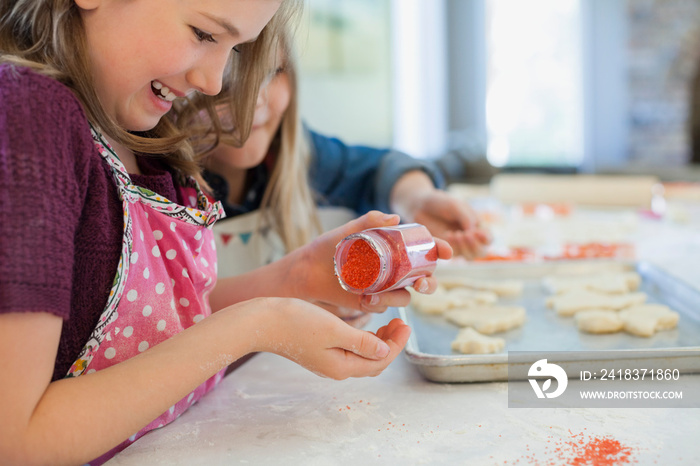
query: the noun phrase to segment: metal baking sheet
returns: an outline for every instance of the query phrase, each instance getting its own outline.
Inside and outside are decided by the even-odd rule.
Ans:
[[[579,352],[590,356],[590,351],[600,351],[617,360],[624,360],[627,352],[638,356],[644,350],[650,360],[676,362],[675,356],[689,350],[700,351],[700,290],[673,277],[649,262],[627,263],[596,260],[592,261],[558,262],[531,264],[491,264],[441,267],[436,272],[435,277],[460,275],[492,279],[518,279],[524,282],[524,292],[519,296],[510,298],[500,297],[499,304],[515,304],[525,306],[528,318],[522,327],[495,335],[505,339],[506,345],[503,353],[483,355],[456,353],[449,348],[459,329],[439,315],[428,315],[415,310],[410,306],[399,309],[399,314],[414,330],[405,349],[406,358],[428,379],[437,382],[471,382],[508,380],[507,351]],[[642,279],[640,290],[648,295],[647,302],[665,304],[681,314],[677,329],[659,332],[649,338],[636,337],[623,332],[603,335],[594,335],[581,332],[576,328],[572,317],[562,317],[546,306],[545,299],[549,295],[542,285],[542,277],[556,273],[591,273],[607,270],[612,266],[638,271]],[[686,357],[682,362],[687,372],[700,372],[700,360],[696,358],[689,364]]]

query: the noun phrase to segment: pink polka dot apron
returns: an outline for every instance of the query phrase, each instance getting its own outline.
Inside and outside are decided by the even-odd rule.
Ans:
[[[72,377],[101,370],[130,358],[184,330],[211,314],[208,297],[215,284],[217,262],[212,226],[224,214],[220,203],[211,203],[201,191],[195,180],[183,176],[180,185],[187,206],[179,205],[147,189],[133,185],[125,168],[104,138],[93,128],[93,137],[98,150],[109,165],[116,181],[124,213],[124,231],[121,255],[116,276],[105,308],[88,341],[67,374]],[[218,383],[224,375],[222,371],[201,385],[140,431],[111,451],[90,463],[99,465],[149,431],[171,422]]]

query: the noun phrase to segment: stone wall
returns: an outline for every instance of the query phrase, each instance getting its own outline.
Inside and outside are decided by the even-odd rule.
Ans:
[[[629,141],[629,160],[631,164],[650,166],[681,166],[690,160],[690,145],[687,124],[690,106],[690,86],[700,62],[700,0],[627,0],[628,21]]]

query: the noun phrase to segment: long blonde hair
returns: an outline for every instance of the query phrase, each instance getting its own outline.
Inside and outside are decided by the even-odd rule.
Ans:
[[[123,129],[107,115],[97,97],[89,65],[85,33],[78,7],[73,0],[16,0],[12,2],[4,0],[0,4],[0,63],[4,62],[27,67],[58,80],[70,88],[81,102],[89,121],[115,140],[136,153],[153,154],[169,154],[168,163],[188,175],[199,177],[200,168],[195,158],[190,141],[197,138],[197,128],[190,128],[186,131],[174,124],[181,109],[188,106],[174,105],[174,119],[162,118],[154,128],[144,133],[134,134]],[[279,9],[256,42],[241,45],[239,54],[232,53],[228,66],[229,74],[223,78],[227,95],[236,123],[238,137],[244,140],[250,131],[257,93],[274,51],[273,43],[280,29],[301,6],[302,0],[284,0]]]
[[[315,234],[322,231],[315,200],[309,182],[308,176],[311,154],[309,143],[305,135],[299,112],[297,59],[292,42],[292,32],[288,28],[280,33],[280,46],[285,59],[283,65],[288,76],[291,90],[290,102],[284,114],[275,139],[276,160],[269,183],[263,196],[260,207],[261,211],[276,228],[287,250],[291,251],[309,242]]]

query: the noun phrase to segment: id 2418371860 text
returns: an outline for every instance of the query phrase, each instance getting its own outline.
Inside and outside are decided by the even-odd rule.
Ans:
[[[596,372],[586,371],[580,371],[580,380],[584,381],[593,380],[630,380],[634,381],[643,380],[663,380],[668,381],[675,380],[679,380],[681,372],[677,369],[648,369],[644,368],[640,369],[607,369],[603,368]]]

